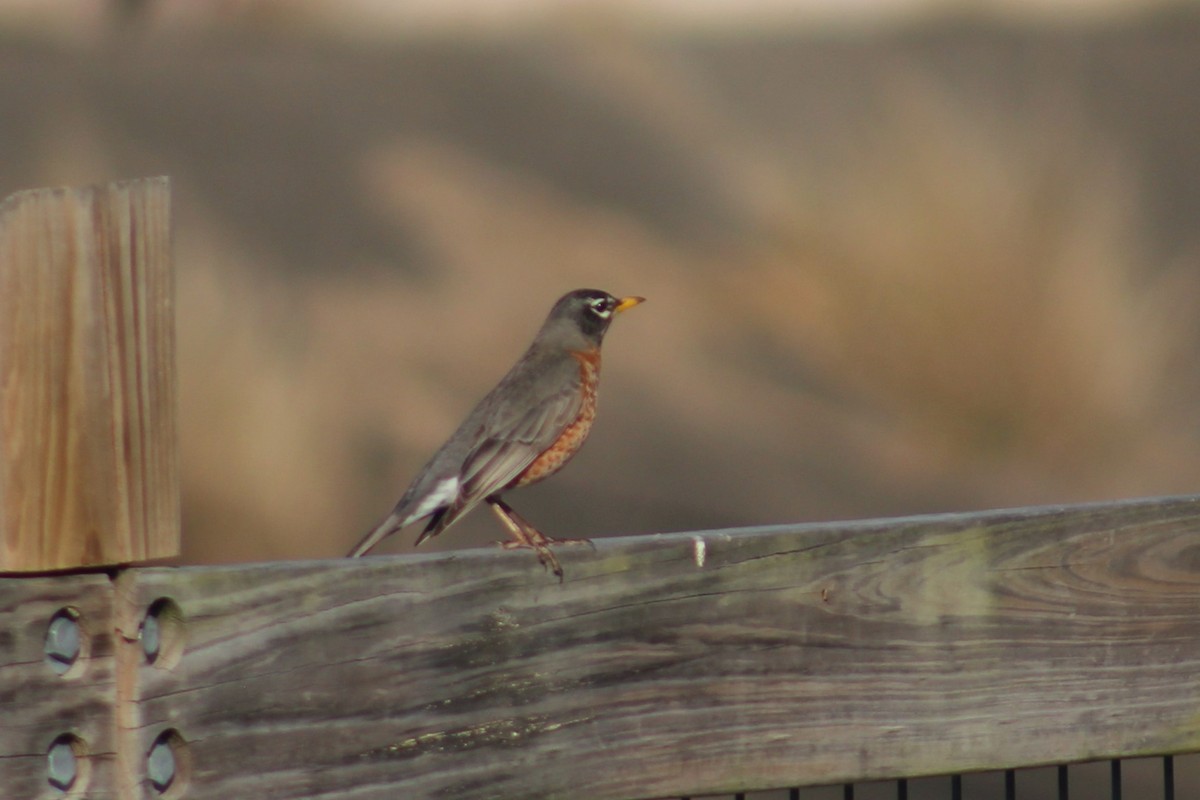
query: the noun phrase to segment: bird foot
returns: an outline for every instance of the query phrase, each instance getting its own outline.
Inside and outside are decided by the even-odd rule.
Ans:
[[[595,545],[591,540],[582,538],[572,539],[556,539],[541,535],[541,539],[537,541],[521,541],[515,540],[499,541],[495,543],[504,550],[533,549],[543,567],[552,571],[562,584],[564,577],[564,573],[557,559],[549,547],[553,545],[589,545],[594,551]]]
[[[594,542],[590,539],[584,538],[552,538],[539,534],[540,538],[527,542],[514,539],[495,542],[502,548],[508,550],[528,548],[533,548],[563,545],[588,545],[594,552],[595,548]]]
[[[564,577],[564,571],[546,542],[532,543],[513,540],[496,542],[504,550],[527,549],[533,549],[540,564],[546,569],[552,571],[562,584]]]
[[[563,569],[551,550],[551,545],[568,545],[585,544],[595,549],[594,544],[588,539],[557,539],[549,537],[542,533],[509,506],[500,499],[488,501],[509,532],[513,539],[496,543],[505,550],[524,549],[534,550],[540,564],[558,577],[560,584],[564,579]]]

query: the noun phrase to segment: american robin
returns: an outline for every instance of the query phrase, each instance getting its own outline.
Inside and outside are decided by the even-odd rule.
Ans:
[[[599,290],[583,289],[570,292],[557,301],[527,351],[425,465],[389,515],[354,547],[348,557],[362,556],[388,536],[421,519],[429,520],[415,544],[440,533],[482,501],[486,501],[508,529],[513,540],[502,543],[505,548],[530,548],[562,581],[562,568],[548,546],[588,540],[554,540],[541,533],[500,498],[503,493],[544,479],[560,470],[585,442],[595,417],[602,340],[615,315],[641,303],[644,297],[618,298]]]

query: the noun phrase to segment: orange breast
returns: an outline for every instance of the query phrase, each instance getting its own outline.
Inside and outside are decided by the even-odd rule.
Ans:
[[[545,451],[527,467],[513,484],[513,488],[525,486],[543,479],[559,471],[578,451],[586,440],[595,417],[600,363],[600,352],[598,348],[591,351],[571,352],[580,365],[583,402],[578,416],[563,432],[553,445]]]

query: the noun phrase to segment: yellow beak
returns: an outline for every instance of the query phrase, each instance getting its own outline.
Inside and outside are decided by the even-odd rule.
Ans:
[[[646,298],[634,296],[629,296],[620,298],[614,310],[619,313],[627,310],[645,301]]]

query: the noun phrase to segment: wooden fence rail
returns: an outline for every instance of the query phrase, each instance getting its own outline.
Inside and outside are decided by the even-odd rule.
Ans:
[[[599,540],[596,552],[566,552],[567,583],[547,579],[523,554],[474,549],[453,554],[198,568],[130,568],[115,577],[83,575],[0,579],[0,657],[6,725],[0,730],[0,783],[15,797],[38,797],[47,787],[47,752],[61,736],[75,736],[90,768],[88,797],[285,798],[652,798],[1200,750],[1200,497],[1095,505]],[[62,676],[43,654],[56,612],[73,608],[86,645]]]
[[[697,532],[598,540],[595,549],[562,552],[568,578],[562,585],[537,569],[527,554],[484,549],[432,555],[195,568],[154,567],[127,563],[172,553],[179,543],[168,279],[143,273],[164,259],[165,182],[87,194],[58,196],[68,207],[36,214],[44,226],[20,221],[23,242],[49,242],[34,252],[14,245],[11,204],[0,210],[0,286],[15,286],[13,275],[106,338],[45,336],[45,331],[78,331],[45,311],[13,322],[27,307],[0,295],[0,565],[0,795],[5,798],[202,799],[563,798],[634,800],[1200,751],[1200,500],[1186,497],[845,523]],[[58,286],[27,269],[31,251],[44,267],[75,264],[74,277]],[[117,265],[102,280],[79,273],[82,263]],[[29,573],[61,566],[68,550],[79,569],[63,574]],[[39,410],[31,390],[62,401]],[[90,262],[76,250],[81,242],[100,250]]]

